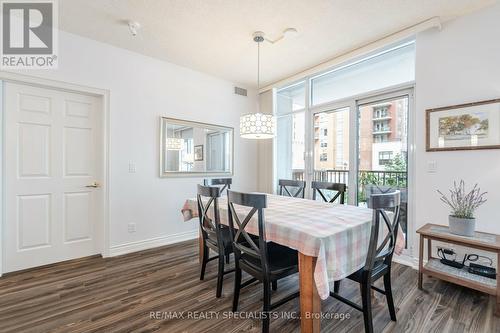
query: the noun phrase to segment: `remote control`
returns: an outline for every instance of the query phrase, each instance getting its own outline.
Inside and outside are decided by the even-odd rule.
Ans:
[[[496,272],[495,268],[477,264],[471,263],[470,263],[468,271],[473,274],[474,274],[486,277],[493,279],[496,279]]]

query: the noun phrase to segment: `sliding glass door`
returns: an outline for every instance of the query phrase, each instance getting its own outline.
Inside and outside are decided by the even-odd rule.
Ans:
[[[412,161],[410,151],[411,134],[409,123],[412,112],[413,88],[409,87],[405,89],[397,88],[380,93],[356,96],[330,105],[324,105],[319,108],[311,108],[309,113],[305,109],[292,110],[277,117],[277,135],[275,148],[276,164],[275,180],[284,179],[305,180],[307,184],[306,198],[312,198],[310,187],[311,181],[320,181],[346,184],[348,189],[345,203],[353,205],[366,206],[370,194],[386,193],[398,190],[402,193],[401,218],[400,223],[407,240],[411,233],[409,227],[409,200],[411,183],[408,176]]]
[[[357,205],[366,207],[368,198],[373,194],[393,192],[395,190],[401,191],[401,213],[400,224],[404,233],[408,234],[407,222],[408,216],[408,141],[408,126],[411,91],[389,94],[357,101],[358,119],[358,138],[357,193]]]
[[[370,194],[388,192],[396,189],[401,191],[403,199],[401,221],[402,230],[411,238],[411,189],[412,159],[411,148],[412,136],[411,123],[415,74],[415,42],[410,40],[338,66],[326,72],[306,77],[291,85],[276,90],[275,111],[277,118],[277,135],[274,144],[274,180],[285,179],[305,180],[307,184],[306,198],[312,199],[311,181],[320,181],[345,183],[348,187],[346,204],[365,206]]]

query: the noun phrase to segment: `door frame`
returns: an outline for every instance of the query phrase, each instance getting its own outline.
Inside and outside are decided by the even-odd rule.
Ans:
[[[364,97],[356,100],[356,138],[359,131],[359,120],[358,115],[360,106],[382,101],[392,100],[399,97],[408,96],[407,141],[407,147],[408,151],[407,162],[407,239],[407,247],[400,256],[403,261],[408,261],[408,259],[413,257],[414,240],[416,220],[415,205],[415,176],[416,172],[415,165],[415,123],[416,119],[415,98],[415,84],[405,87],[399,87],[396,89]],[[356,156],[359,156],[359,142],[356,142]],[[356,184],[357,186],[358,169],[359,161],[356,165]]]
[[[4,88],[4,83],[13,83],[66,92],[89,95],[99,98],[101,101],[101,124],[103,152],[103,160],[101,165],[103,177],[101,181],[101,189],[103,192],[101,205],[102,209],[101,215],[96,223],[98,227],[96,231],[100,252],[103,257],[108,257],[110,252],[109,231],[109,117],[110,91],[106,89],[102,89],[64,82],[15,73],[0,71],[0,126],[1,130],[0,141],[0,156],[1,160],[0,171],[1,174],[0,181],[1,190],[0,195],[0,278],[4,270],[3,263],[5,254],[3,238],[6,218],[5,213],[5,161],[4,157],[5,147],[5,126],[4,117],[5,101],[3,97]]]
[[[310,120],[309,132],[314,133],[314,118],[316,114],[323,113],[337,112],[340,110],[348,108],[349,110],[349,165],[348,184],[355,184],[357,171],[357,151],[353,153],[354,146],[357,146],[357,128],[353,131],[353,121],[357,121],[356,99],[346,99],[326,104],[319,107],[311,108],[308,117]],[[310,153],[311,159],[304,164],[309,165],[308,180],[309,184],[313,178],[315,156],[313,138],[311,138],[310,146]],[[355,205],[355,196],[349,195],[348,198],[347,204],[351,205]],[[308,197],[312,199],[312,194]]]
[[[307,153],[305,162],[306,178],[310,183],[312,176],[312,172],[314,160],[314,151],[312,141],[312,134],[314,130],[314,115],[318,113],[332,111],[346,107],[350,107],[349,120],[349,127],[350,131],[349,136],[350,141],[349,154],[350,163],[349,170],[349,183],[357,186],[359,146],[358,137],[359,126],[358,115],[358,106],[383,99],[389,99],[407,95],[409,96],[408,112],[408,158],[407,162],[408,196],[408,219],[412,223],[408,223],[407,238],[408,249],[407,247],[399,258],[395,258],[395,261],[399,261],[407,264],[413,265],[411,258],[414,258],[414,239],[416,219],[415,204],[414,200],[415,196],[415,176],[416,178],[415,161],[416,144],[415,135],[416,118],[415,97],[416,85],[414,80],[410,82],[399,84],[357,95],[352,96],[306,108],[306,117],[309,121],[306,124],[306,149]],[[355,204],[355,196],[351,196],[348,203],[352,205]],[[308,90],[306,90],[306,97],[308,103],[310,101],[307,97]],[[308,132],[311,133],[308,138]]]

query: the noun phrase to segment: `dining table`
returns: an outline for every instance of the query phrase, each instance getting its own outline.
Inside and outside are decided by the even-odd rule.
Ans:
[[[267,194],[267,206],[264,210],[266,240],[297,250],[298,254],[300,301],[300,308],[301,332],[305,333],[320,332],[321,315],[321,301],[328,298],[334,282],[345,278],[364,266],[367,254],[371,231],[373,210],[368,208],[349,205],[327,203],[320,201]],[[186,222],[198,216],[197,199],[187,199],[181,211]],[[227,196],[219,197],[220,223],[228,225],[228,213]],[[255,215],[246,228],[249,233],[258,235],[257,217]],[[244,218],[250,208],[242,207],[236,211],[240,218]],[[200,232],[200,259],[202,248],[202,240]],[[401,246],[400,236],[395,247]]]

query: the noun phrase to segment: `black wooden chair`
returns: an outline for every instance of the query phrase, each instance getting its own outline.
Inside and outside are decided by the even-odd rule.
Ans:
[[[313,200],[317,200],[316,199],[318,193],[324,202],[333,203],[338,199],[340,204],[345,204],[345,195],[347,188],[346,184],[342,183],[335,183],[327,182],[313,181],[311,186],[313,190]],[[335,195],[330,199],[327,198],[327,194],[323,191],[336,191]]]
[[[396,316],[391,287],[391,268],[392,258],[395,247],[398,230],[400,206],[401,195],[399,191],[391,193],[372,195],[368,201],[368,206],[373,209],[371,233],[367,257],[364,267],[349,276],[348,279],[360,283],[362,300],[362,307],[339,295],[340,281],[334,282],[334,292],[329,292],[331,296],[363,312],[364,318],[365,333],[372,333],[373,329],[371,305],[371,288],[385,295],[387,300],[391,320],[396,321]],[[381,242],[379,242],[380,221],[382,220],[387,228],[387,233]],[[377,288],[371,284],[383,276],[384,283],[384,290]],[[392,219],[387,215],[386,210],[393,210]]]
[[[234,271],[235,270],[224,271],[224,258],[228,259],[230,254],[233,252],[229,227],[220,224],[220,219],[218,203],[218,199],[220,196],[220,191],[218,187],[209,187],[198,185],[197,198],[200,227],[202,235],[203,247],[201,262],[200,280],[204,280],[205,271],[207,263],[212,260],[218,259],[218,274],[216,296],[218,299],[221,295],[224,275]],[[209,258],[210,249],[216,252],[217,256]],[[213,220],[207,215],[213,206]],[[209,198],[207,199],[205,204],[202,198]]]
[[[223,192],[224,194],[224,190],[228,191],[231,187],[232,182],[232,178],[213,178],[211,179],[204,179],[204,186],[215,186],[219,187],[221,195]]]
[[[305,196],[305,189],[306,183],[305,181],[280,179],[278,184],[279,186],[279,195],[283,195],[293,197],[300,198],[304,198]],[[296,192],[292,194],[293,190],[291,189],[294,188]]]
[[[407,188],[399,185],[392,185],[394,186],[385,185],[366,184],[364,187],[365,197],[368,198],[374,194],[378,194],[391,193],[397,191],[401,191],[400,216],[400,220],[399,224],[404,234],[407,234],[408,230],[407,222],[408,220],[408,192]]]
[[[240,289],[258,280],[263,284],[263,313],[264,311],[262,332],[269,332],[270,323],[269,312],[299,295],[298,291],[287,296],[273,304],[271,302],[271,285],[284,278],[298,272],[298,262],[297,251],[272,242],[266,242],[265,229],[264,209],[267,205],[266,194],[252,194],[228,191],[229,222],[235,258],[235,284],[232,311],[237,311]],[[246,227],[257,212],[258,238],[246,232]],[[251,207],[250,211],[242,220],[237,213],[237,206]],[[241,284],[242,270],[253,276],[247,281]]]

